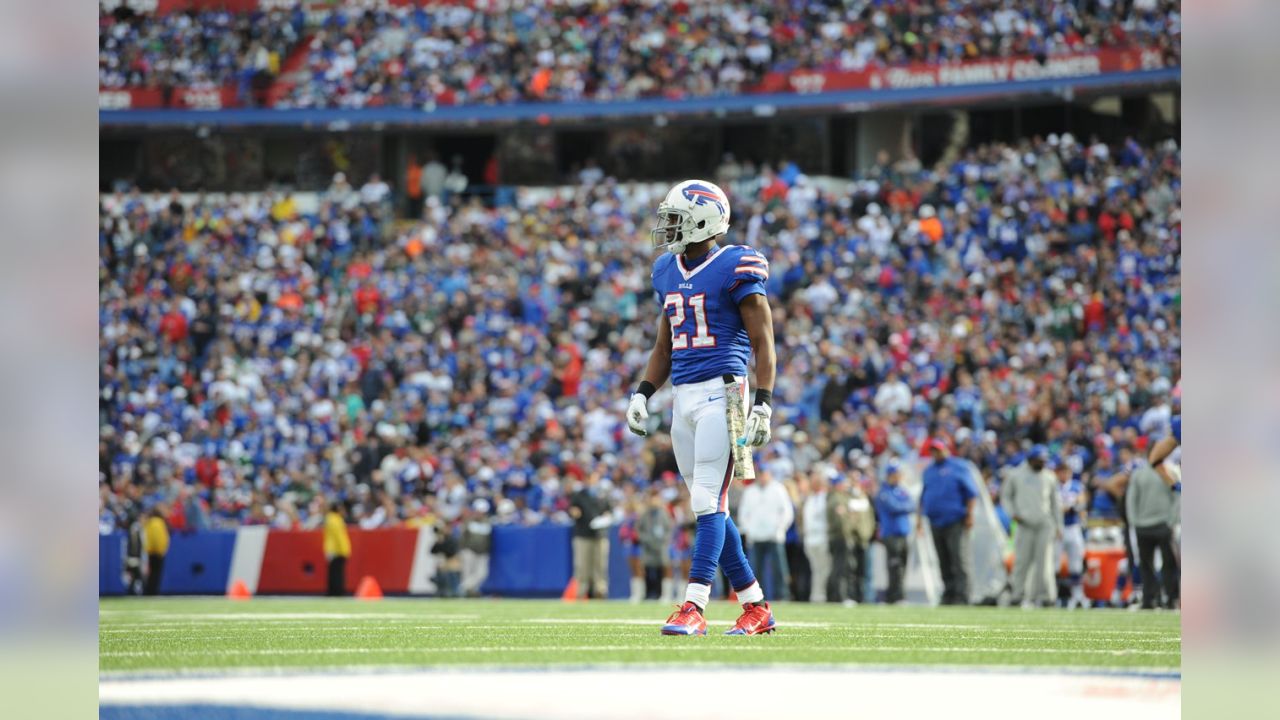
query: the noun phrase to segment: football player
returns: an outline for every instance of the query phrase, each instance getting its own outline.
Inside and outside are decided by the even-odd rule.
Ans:
[[[731,441],[754,449],[770,440],[771,400],[776,368],[771,314],[764,283],[768,276],[768,262],[762,254],[744,245],[720,245],[730,225],[730,207],[726,194],[715,184],[700,180],[687,180],[673,187],[658,207],[658,222],[650,234],[654,248],[666,251],[653,263],[652,282],[661,309],[656,342],[640,383],[630,400],[626,419],[632,433],[648,435],[648,399],[670,378],[674,387],[671,435],[678,468],[690,492],[692,510],[698,521],[684,602],[662,628],[663,635],[706,635],[705,613],[717,567],[724,571],[744,609],[728,635],[750,635],[772,632],[775,620],[743,551],[740,533],[729,515],[727,503],[729,485],[734,472]],[[756,360],[755,393],[744,424],[744,438],[731,438],[726,395],[736,389],[744,409],[748,395],[747,364],[753,352]]]
[[[1055,455],[1050,461],[1050,467],[1054,470],[1059,483],[1060,503],[1063,514],[1062,532],[1060,540],[1060,551],[1057,555],[1065,554],[1071,593],[1066,605],[1069,610],[1089,606],[1083,592],[1083,574],[1085,567],[1085,541],[1083,529],[1087,505],[1084,486],[1080,480],[1074,476],[1071,466],[1066,460]]]

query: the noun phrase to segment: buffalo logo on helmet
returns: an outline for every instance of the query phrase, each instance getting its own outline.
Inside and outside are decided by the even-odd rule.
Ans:
[[[697,205],[702,206],[710,203],[714,205],[722,216],[726,212],[720,196],[713,190],[702,185],[696,184],[691,184],[682,189],[683,197]]]

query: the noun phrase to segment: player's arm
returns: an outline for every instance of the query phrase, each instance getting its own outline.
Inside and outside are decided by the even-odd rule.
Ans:
[[[670,320],[664,311],[659,318],[656,339],[640,383],[629,402],[626,418],[629,430],[637,435],[645,436],[649,433],[646,424],[648,418],[647,401],[666,382],[670,374],[672,350],[672,336]]]
[[[756,363],[756,389],[752,408],[746,423],[746,444],[755,447],[763,446],[770,440],[771,433],[769,425],[771,417],[772,392],[776,377],[776,362],[771,311],[766,295],[759,293],[753,293],[744,297],[739,303],[741,318],[751,344]]]
[[[1170,435],[1162,438],[1153,445],[1149,453],[1148,460],[1157,473],[1168,486],[1172,487],[1178,481],[1164,468],[1164,462],[1178,445],[1177,440]]]
[[[755,387],[757,391],[764,390],[772,393],[776,376],[776,356],[774,342],[771,308],[765,295],[756,293],[746,296],[739,305],[742,321],[750,341],[756,367]]]

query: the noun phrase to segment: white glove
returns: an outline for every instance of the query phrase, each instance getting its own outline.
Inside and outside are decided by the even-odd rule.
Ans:
[[[648,432],[646,425],[649,415],[647,408],[647,398],[639,392],[632,394],[626,414],[627,425],[631,432],[640,436],[647,436]]]
[[[771,407],[765,403],[757,403],[752,409],[745,423],[745,445],[752,447],[760,447],[768,443],[771,437],[770,421],[771,417]]]

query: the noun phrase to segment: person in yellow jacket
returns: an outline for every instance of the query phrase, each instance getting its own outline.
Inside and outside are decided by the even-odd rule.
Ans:
[[[147,575],[144,587],[144,595],[158,595],[165,557],[169,549],[170,539],[162,508],[158,506],[152,509],[143,529],[143,552],[148,557]]]
[[[341,596],[345,594],[345,568],[347,559],[351,553],[351,544],[344,517],[341,512],[341,504],[335,501],[330,504],[328,513],[325,515],[323,527],[323,550],[328,563],[328,580],[327,595],[332,596]]]

